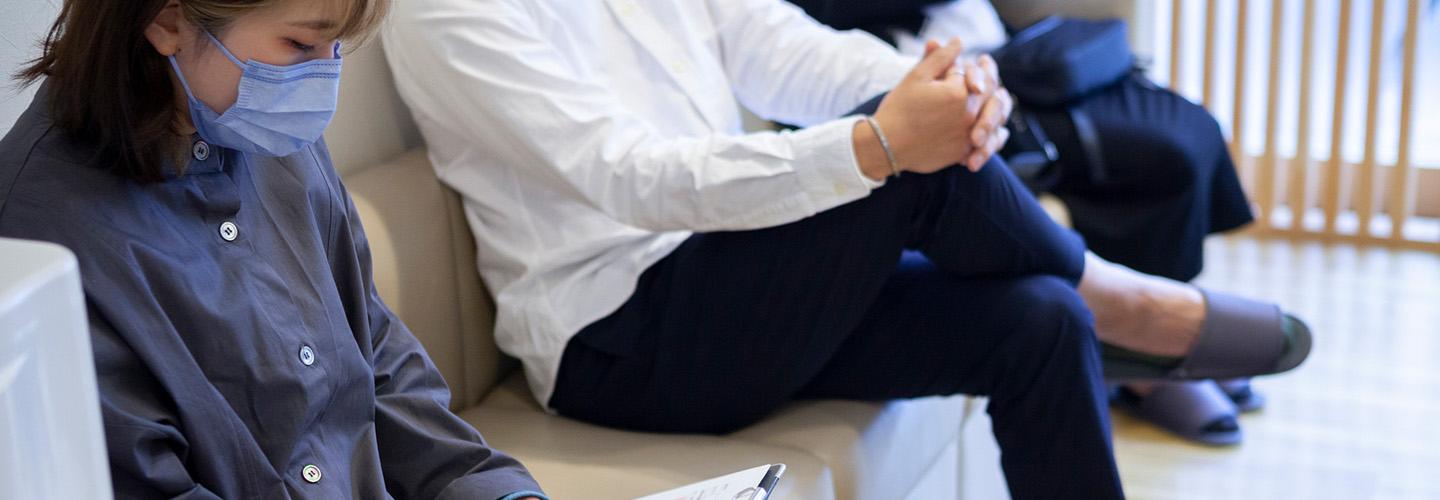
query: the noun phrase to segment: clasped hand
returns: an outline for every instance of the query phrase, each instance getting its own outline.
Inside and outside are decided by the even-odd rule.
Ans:
[[[956,164],[962,164],[976,173],[1005,143],[1011,132],[1004,126],[1013,108],[1013,98],[1000,84],[994,60],[986,54],[971,62],[956,63],[963,47],[957,38],[942,46],[933,40],[927,44],[925,57],[881,103],[874,117],[888,137],[897,168],[902,171],[932,173]]]

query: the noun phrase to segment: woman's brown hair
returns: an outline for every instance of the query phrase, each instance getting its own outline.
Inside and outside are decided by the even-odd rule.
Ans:
[[[167,4],[167,0],[65,0],[55,23],[41,44],[41,55],[15,75],[24,86],[44,78],[50,115],[56,126],[80,141],[98,146],[95,154],[105,157],[116,173],[144,183],[164,179],[165,165],[182,154],[186,145],[176,133],[177,93],[167,59],[158,53],[145,36],[146,29]],[[236,18],[248,12],[288,0],[180,0],[181,8],[187,21],[218,34]],[[387,12],[389,0],[331,0],[343,15],[334,37],[352,40],[368,36]]]

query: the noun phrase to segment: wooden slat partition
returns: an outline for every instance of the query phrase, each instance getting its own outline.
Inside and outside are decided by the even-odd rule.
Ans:
[[[1343,162],[1343,148],[1345,113],[1345,101],[1348,77],[1350,20],[1351,0],[1341,0],[1338,19],[1336,73],[1334,88],[1334,99],[1329,160],[1326,165],[1322,199],[1324,214],[1323,233],[1328,234],[1335,234],[1340,204],[1341,176],[1341,166]]]
[[[1234,54],[1220,54],[1218,37],[1232,35],[1221,31],[1219,0],[1188,0],[1205,2],[1201,95],[1203,104],[1214,113],[1223,90],[1234,96],[1229,117],[1230,135],[1228,145],[1257,205],[1259,218],[1253,231],[1360,244],[1382,244],[1440,252],[1440,234],[1429,236],[1406,228],[1440,227],[1440,213],[1421,202],[1419,216],[1415,212],[1420,188],[1439,196],[1440,170],[1417,169],[1411,150],[1415,140],[1417,57],[1423,11],[1422,0],[1370,0],[1357,6],[1353,0],[1338,0],[1338,10],[1334,4],[1309,0],[1269,0],[1268,74],[1249,74],[1249,19],[1251,6],[1249,0],[1225,0],[1235,5]],[[1381,165],[1386,147],[1379,138],[1382,98],[1386,72],[1384,18],[1389,1],[1406,2],[1400,92],[1398,153],[1395,165]],[[1352,31],[1364,28],[1352,24],[1356,6],[1369,13],[1368,60],[1364,120],[1347,120],[1346,103],[1361,83],[1350,76]],[[1294,156],[1286,157],[1280,136],[1293,133],[1282,129],[1282,99],[1298,98],[1285,91],[1287,43],[1299,43],[1299,86]],[[1187,0],[1170,1],[1170,82],[1175,91],[1184,92],[1185,39],[1184,12]],[[1246,107],[1254,108],[1256,98],[1264,99],[1264,143],[1259,158],[1251,158],[1245,149]],[[1317,59],[1334,57],[1332,111],[1328,123],[1312,109],[1318,85],[1325,85],[1326,78],[1315,74]],[[1344,143],[1347,133],[1364,135],[1363,159],[1357,164],[1346,161]],[[1329,157],[1313,158],[1314,133],[1329,135]],[[1263,95],[1247,96],[1246,82],[1251,78],[1268,78]],[[1334,38],[1319,38],[1321,17],[1338,19]],[[1221,83],[1217,69],[1234,62],[1234,81]],[[1307,214],[1317,209],[1324,215],[1321,227],[1306,224]],[[1372,229],[1383,216],[1391,222],[1388,232],[1376,235]],[[1282,203],[1291,215],[1288,223],[1278,224],[1275,216]],[[1303,15],[1298,35],[1288,22],[1291,15]],[[1351,131],[1351,122],[1365,129]],[[1286,9],[1293,2],[1298,3],[1298,9]]]
[[[1309,208],[1308,191],[1308,172],[1311,166],[1310,155],[1312,129],[1311,124],[1311,103],[1314,57],[1314,38],[1316,7],[1311,1],[1301,1],[1299,7],[1303,12],[1300,67],[1301,71],[1299,82],[1300,86],[1297,125],[1297,145],[1296,156],[1290,166],[1290,175],[1288,187],[1288,205],[1292,214],[1291,231],[1300,231],[1304,229],[1305,216]]]
[[[1184,0],[1172,0],[1170,25],[1171,29],[1169,81],[1172,89],[1179,91],[1181,84],[1181,68],[1183,40],[1183,27],[1182,16],[1184,8]]]
[[[1373,217],[1376,167],[1378,118],[1379,114],[1380,75],[1383,55],[1383,35],[1385,8],[1386,0],[1373,0],[1366,108],[1364,153],[1355,193],[1353,193],[1358,222],[1358,234],[1365,236],[1372,236],[1371,225]]]
[[[1236,161],[1237,167],[1242,169],[1242,176],[1248,178],[1248,167],[1250,163],[1243,150],[1244,128],[1245,123],[1244,116],[1246,89],[1248,36],[1248,22],[1249,4],[1248,0],[1236,0],[1237,4],[1236,21],[1235,62],[1233,96],[1232,126],[1230,146],[1231,152]]]
[[[1204,106],[1214,111],[1214,80],[1216,53],[1216,28],[1218,0],[1204,0],[1206,2],[1205,17],[1204,56],[1202,75],[1203,101]]]
[[[1270,68],[1268,77],[1266,107],[1265,144],[1264,154],[1257,173],[1254,191],[1259,210],[1258,224],[1265,227],[1272,227],[1272,218],[1275,207],[1275,178],[1279,165],[1278,123],[1280,98],[1275,97],[1280,94],[1281,73],[1283,69],[1281,49],[1283,40],[1284,0],[1271,0],[1271,17],[1269,41],[1269,58]],[[1236,136],[1240,133],[1237,128]],[[1237,122],[1244,121],[1237,118]]]
[[[1405,240],[1405,227],[1410,215],[1415,209],[1414,205],[1416,184],[1411,163],[1411,146],[1412,148],[1415,70],[1417,64],[1416,55],[1418,44],[1418,20],[1421,16],[1420,0],[1409,0],[1406,17],[1401,88],[1399,148],[1396,167],[1391,171],[1388,200],[1389,204],[1388,213],[1392,221],[1392,229],[1390,237],[1393,243]]]

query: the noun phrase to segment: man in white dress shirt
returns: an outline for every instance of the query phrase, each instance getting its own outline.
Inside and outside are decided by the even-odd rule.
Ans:
[[[959,43],[931,44],[918,64],[866,33],[835,33],[780,0],[411,0],[397,4],[384,42],[400,93],[413,110],[440,179],[461,193],[478,246],[480,273],[498,302],[497,339],[502,349],[521,360],[537,401],[564,415],[614,427],[663,432],[727,432],[743,427],[797,398],[887,399],[961,393],[989,395],[1007,478],[1014,498],[1122,498],[1111,448],[1097,337],[1126,349],[1180,360],[1198,336],[1205,311],[1200,291],[1119,268],[1086,253],[1079,237],[1053,224],[1016,179],[990,158],[1008,136],[1002,125],[1011,105],[988,60],[958,68]],[[764,118],[805,126],[791,133],[742,133],[741,105]]]

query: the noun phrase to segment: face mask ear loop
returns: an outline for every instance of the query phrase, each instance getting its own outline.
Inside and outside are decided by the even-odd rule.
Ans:
[[[174,55],[170,55],[168,59],[182,86],[186,93],[188,98],[193,101],[197,101],[188,84],[187,80],[179,66],[177,61]]]
[[[247,65],[235,56],[208,30],[202,29],[202,32],[208,37],[212,44],[219,48],[224,55],[233,63],[242,69]]]

